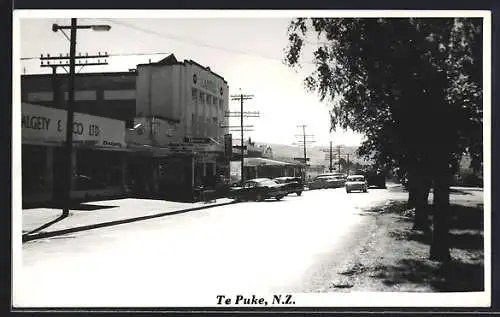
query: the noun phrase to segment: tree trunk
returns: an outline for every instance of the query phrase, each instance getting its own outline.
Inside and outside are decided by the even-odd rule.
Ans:
[[[415,206],[415,201],[417,194],[417,189],[416,185],[417,181],[415,175],[417,174],[411,170],[407,173],[408,182],[407,185],[409,194],[408,201],[408,207],[410,208],[414,208]]]
[[[450,175],[447,164],[443,169],[435,173],[434,184],[433,213],[433,237],[430,252],[430,259],[442,262],[449,262],[451,258],[449,247],[449,211],[450,199],[449,195]]]
[[[430,188],[430,183],[426,177],[422,173],[415,170],[411,172],[409,176],[410,188],[409,200],[408,202],[409,206],[415,208],[415,213],[413,230],[417,230],[426,232],[430,232],[430,227],[428,207],[428,196]]]

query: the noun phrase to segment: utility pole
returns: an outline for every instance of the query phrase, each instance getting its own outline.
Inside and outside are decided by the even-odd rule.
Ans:
[[[340,150],[341,148],[340,146],[336,147],[338,148],[338,170],[340,173],[341,169],[341,164],[340,162],[341,154]]]
[[[342,156],[345,156],[347,160],[347,164],[346,171],[348,176],[350,172],[349,165],[350,154],[348,153],[341,153],[341,146],[337,146],[337,154],[336,154],[338,161],[338,172],[341,172],[341,164],[340,160]],[[324,148],[323,147],[322,152],[325,152],[325,160],[329,160],[330,164],[330,172],[334,171],[333,170],[333,159],[334,155],[333,152],[332,141],[330,141],[330,145],[329,150]]]
[[[329,159],[329,170],[331,174],[333,171],[333,160],[332,145],[332,141],[330,141]]]
[[[307,135],[306,133],[306,129],[307,125],[298,125],[297,127],[302,129],[302,134],[300,135],[296,135],[294,136],[300,138],[300,140],[295,143],[294,144],[294,145],[298,145],[303,147],[303,158],[294,158],[294,160],[302,161],[304,164],[303,178],[306,179],[306,174],[307,162],[310,158],[307,158],[307,145],[311,143],[316,142],[315,141],[311,139],[306,139],[309,138],[314,137],[314,135]]]
[[[71,202],[71,193],[73,173],[72,168],[73,131],[74,119],[75,66],[76,66],[76,58],[86,58],[81,56],[76,57],[76,41],[77,29],[91,29],[95,31],[108,31],[112,28],[108,25],[83,25],[77,26],[77,18],[71,18],[71,26],[62,26],[55,24],[52,25],[52,31],[56,32],[60,30],[70,42],[70,49],[69,54],[66,58],[58,57],[50,57],[48,54],[46,58],[42,56],[41,60],[60,60],[60,64],[62,67],[62,59],[69,59],[69,74],[68,91],[67,114],[66,130],[65,155],[66,160],[64,166],[65,170],[64,185],[64,198],[63,216],[66,217],[69,215],[69,210]],[[68,37],[64,31],[66,29],[70,29],[70,37]],[[91,63],[94,65],[98,65],[107,64],[107,62],[101,63],[98,60],[98,63]],[[85,64],[80,64],[80,66],[91,65],[87,63]],[[53,68],[53,74],[57,73],[56,72],[55,68]],[[109,57],[107,55],[101,57]],[[49,67],[53,67],[51,64]]]
[[[349,153],[345,154],[347,155],[347,176],[349,176]]]
[[[306,138],[305,129],[305,125],[302,126],[303,132],[303,141],[304,145],[303,149],[304,155],[304,162],[307,163],[306,145]]]
[[[240,145],[240,152],[241,156],[240,160],[241,168],[241,181],[244,182],[244,152],[245,148],[244,143],[244,131],[253,131],[250,129],[246,129],[254,126],[244,126],[244,117],[259,117],[260,115],[258,111],[250,112],[244,112],[244,100],[250,100],[255,96],[241,93],[237,95],[231,95],[231,100],[240,100],[240,112],[226,112],[225,117],[229,118],[232,117],[240,117],[240,123],[239,127],[237,126],[221,125],[222,128],[229,128],[233,131],[240,131],[240,138],[241,136]]]

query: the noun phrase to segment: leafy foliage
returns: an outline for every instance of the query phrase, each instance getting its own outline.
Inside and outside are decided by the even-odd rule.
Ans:
[[[360,155],[369,156],[380,164],[404,167],[420,162],[432,167],[431,153],[447,156],[452,166],[456,166],[463,153],[470,153],[476,166],[482,159],[482,38],[481,19],[428,18],[424,19],[408,18],[299,18],[292,21],[289,28],[289,45],[286,51],[286,63],[291,67],[300,67],[300,57],[309,31],[316,33],[318,37],[326,40],[313,52],[316,70],[305,79],[307,89],[318,92],[320,100],[330,104],[331,128],[350,128],[367,136],[359,151]]]

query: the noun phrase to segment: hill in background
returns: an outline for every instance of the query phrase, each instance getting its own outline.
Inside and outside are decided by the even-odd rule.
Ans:
[[[299,157],[303,158],[303,148],[298,146],[279,144],[272,144],[259,142],[255,142],[257,146],[264,145],[271,147],[273,154],[273,159],[285,161],[293,161],[293,158]],[[328,166],[329,164],[327,157],[329,150],[329,146],[312,146],[307,148],[307,157],[310,158],[310,164],[315,165],[323,165]],[[341,154],[349,154],[349,158],[350,162],[354,163],[367,164],[367,161],[358,157],[356,153],[357,147],[349,146],[341,146]],[[336,147],[333,147],[332,150],[334,154],[334,164],[336,161],[336,155],[338,151]]]

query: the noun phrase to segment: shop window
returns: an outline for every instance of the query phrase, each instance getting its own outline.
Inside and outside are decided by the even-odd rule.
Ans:
[[[47,147],[24,145],[22,147],[22,189],[23,195],[39,193],[43,191],[49,191],[52,189],[46,187],[47,181],[45,176],[47,163],[46,161],[47,157]]]
[[[111,151],[85,150],[79,150],[77,153],[77,171],[75,176],[76,190],[89,190],[102,189],[113,186],[119,186],[123,183],[122,172],[122,167],[123,153]]]
[[[198,100],[198,90],[196,88],[192,88],[192,100],[195,104]]]

